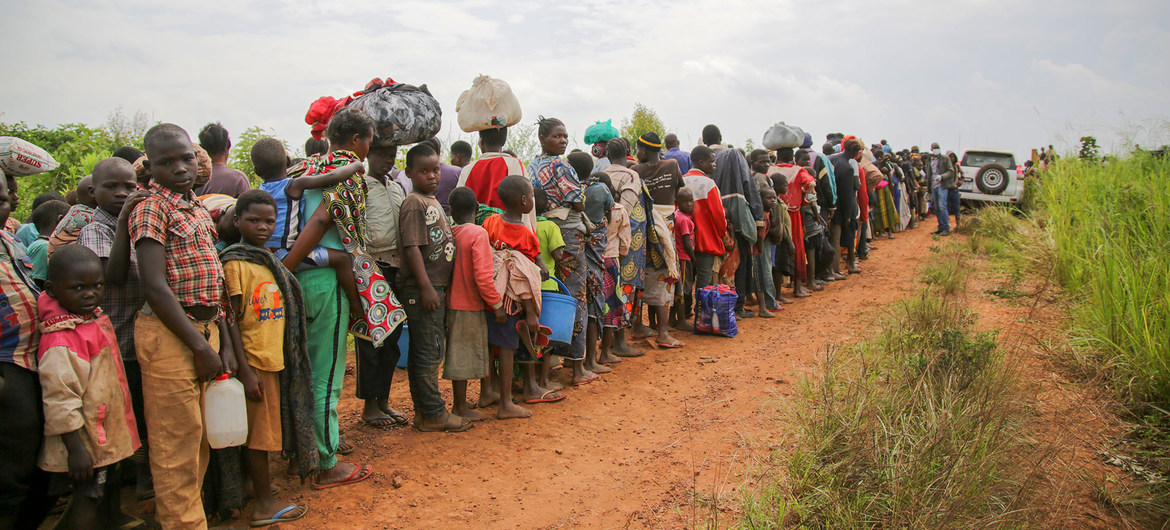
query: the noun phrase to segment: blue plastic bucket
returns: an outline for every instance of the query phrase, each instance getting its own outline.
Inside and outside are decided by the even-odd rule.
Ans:
[[[400,356],[396,367],[406,369],[407,368],[409,345],[409,331],[408,327],[405,323],[401,325],[401,334],[398,340],[398,347],[400,351]]]
[[[566,344],[571,344],[575,319],[578,303],[577,299],[569,295],[567,287],[558,279],[552,278],[563,292],[542,291],[540,324],[551,329],[550,341]]]

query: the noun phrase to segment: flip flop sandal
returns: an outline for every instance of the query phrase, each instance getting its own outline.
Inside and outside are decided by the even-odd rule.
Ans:
[[[683,342],[676,339],[672,343],[657,342],[657,347],[668,349],[680,348],[686,346]]]
[[[403,426],[408,425],[410,422],[409,417],[402,412],[392,409],[387,413],[389,417],[390,416],[396,425]]]
[[[548,326],[540,325],[538,331],[536,338],[536,345],[543,347],[548,346],[550,342],[550,338],[552,331]]]
[[[372,467],[368,464],[363,464],[359,465],[355,463],[355,467],[354,471],[348,477],[341,481],[325,484],[314,483],[312,488],[316,490],[321,490],[350,484],[362,481],[372,476]]]
[[[299,507],[297,504],[290,504],[289,506],[276,512],[271,518],[260,520],[255,520],[250,523],[250,527],[261,527],[284,522],[290,522],[302,518],[307,512],[307,505],[299,515],[290,517],[286,517],[283,515]]]
[[[578,387],[592,383],[601,379],[598,375],[595,374],[586,380],[581,382],[575,381],[572,382],[573,385]]]
[[[525,321],[518,321],[516,324],[516,330],[523,345],[527,348],[529,352],[534,353],[537,351],[536,346],[533,344],[530,329]]]
[[[528,399],[523,402],[526,404],[553,403],[566,399],[566,396],[555,391],[550,390],[547,391],[539,398]],[[551,394],[555,394],[557,397],[547,397]]]

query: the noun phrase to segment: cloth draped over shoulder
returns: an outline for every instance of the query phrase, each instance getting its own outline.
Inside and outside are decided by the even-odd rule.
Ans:
[[[501,295],[504,309],[507,314],[514,315],[520,312],[523,308],[521,300],[533,299],[538,312],[541,306],[541,287],[542,281],[540,269],[535,263],[520,252],[509,247],[501,242],[496,242],[492,252],[494,273],[494,280],[496,291]]]
[[[307,350],[306,319],[302,310],[304,306],[300,284],[293,274],[267,249],[241,243],[237,243],[223,250],[220,255],[221,262],[242,261],[266,267],[271,271],[281,292],[286,299],[284,306],[284,368],[280,373],[280,391],[281,426],[283,441],[283,455],[291,459],[295,457],[295,468],[299,476],[306,477],[316,473],[319,467],[319,457],[314,435],[314,401],[312,385],[312,372]]]
[[[357,290],[364,306],[365,319],[351,327],[351,332],[368,338],[378,347],[406,318],[405,312],[375,260],[365,251],[367,230],[365,210],[366,206],[367,188],[363,178],[349,178],[339,183],[323,189],[323,200],[336,227],[347,253],[351,255]],[[354,153],[347,151],[336,151],[325,155],[313,155],[289,169],[288,176],[292,178],[329,172],[359,160]],[[308,211],[306,219],[313,214]]]
[[[712,177],[721,193],[726,217],[745,240],[754,245],[757,238],[756,221],[763,219],[763,211],[759,193],[747,162],[736,150],[728,148],[720,148],[715,150],[716,162],[716,169]]]

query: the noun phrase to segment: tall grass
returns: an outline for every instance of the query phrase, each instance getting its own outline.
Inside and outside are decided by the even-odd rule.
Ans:
[[[775,461],[777,477],[745,498],[741,528],[935,528],[1015,526],[1026,523],[1028,515],[1018,507],[1028,474],[1015,460],[1024,449],[1022,427],[1025,410],[1017,398],[1015,382],[996,345],[994,333],[976,333],[972,327],[976,317],[946,292],[955,292],[953,281],[927,273],[928,286],[918,297],[893,305],[877,337],[842,350],[829,352],[822,374],[802,381],[790,410],[795,447]],[[956,262],[963,253],[943,248],[943,261]]]
[[[1170,180],[1170,161],[1139,152],[1128,158],[1116,159],[1108,166],[1065,159],[1045,173],[1039,199],[1054,245],[1056,272],[1064,287],[1081,301],[1074,311],[1080,334],[1106,355],[1105,363],[1116,365],[1132,400],[1170,411]]]

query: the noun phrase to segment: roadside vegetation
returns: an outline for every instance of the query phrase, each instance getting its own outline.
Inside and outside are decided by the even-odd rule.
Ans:
[[[1026,523],[1031,514],[1022,507],[1030,470],[1019,464],[1019,455],[1027,450],[1023,429],[1028,412],[1018,390],[1012,367],[1006,364],[993,332],[976,332],[973,327],[976,318],[963,304],[971,253],[959,242],[935,250],[940,257],[923,267],[918,278],[926,284],[918,295],[889,307],[876,337],[826,353],[823,370],[800,383],[797,396],[785,411],[793,447],[778,454],[762,487],[745,497],[740,528],[862,528],[885,527],[942,528],[1016,526]]]

